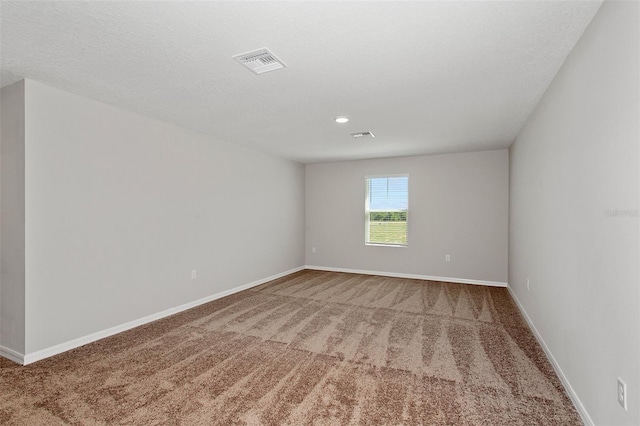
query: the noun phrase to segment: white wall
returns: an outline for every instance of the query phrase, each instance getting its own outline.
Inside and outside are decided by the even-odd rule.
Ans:
[[[605,2],[565,63],[520,134],[510,151],[510,242],[509,285],[532,322],[591,421],[599,425],[640,425],[640,330],[639,217],[639,126],[640,34],[638,2]],[[616,398],[616,379],[618,375],[626,381],[630,398],[628,413],[618,406]],[[607,216],[607,210],[617,210],[622,216]],[[526,288],[526,278],[530,279],[530,290]]]
[[[25,163],[26,337],[24,350],[27,355],[221,292],[303,266],[304,237],[304,166],[220,141],[27,80],[25,84],[25,118],[26,126]],[[198,270],[198,280],[190,280],[191,269]]]
[[[25,256],[24,235],[25,231],[24,214],[24,184],[25,154],[24,150],[25,128],[24,82],[19,82],[1,90],[0,95],[1,136],[0,151],[1,188],[0,243],[2,247],[0,283],[0,354],[15,359],[16,355],[24,353],[25,343],[25,310],[24,306],[25,286],[25,275],[24,264]]]
[[[318,267],[373,271],[438,277],[505,284],[507,280],[508,206],[508,151],[501,150],[483,152],[313,164],[306,165],[306,265]],[[392,247],[366,246],[364,220],[365,175],[409,174],[409,206],[408,247]],[[444,262],[446,253],[451,255],[451,262]],[[312,253],[312,247],[316,247],[316,253]]]

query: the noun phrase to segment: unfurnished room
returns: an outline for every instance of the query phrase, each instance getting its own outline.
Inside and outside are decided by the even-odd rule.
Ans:
[[[0,0],[0,425],[640,425],[640,1],[18,1]]]

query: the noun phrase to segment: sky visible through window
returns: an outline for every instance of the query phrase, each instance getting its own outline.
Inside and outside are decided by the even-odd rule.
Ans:
[[[408,176],[400,176],[398,177],[370,178],[369,181],[370,206],[369,207],[370,211],[396,211],[408,209]]]

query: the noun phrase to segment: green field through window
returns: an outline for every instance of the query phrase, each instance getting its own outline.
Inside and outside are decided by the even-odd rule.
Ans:
[[[369,243],[376,244],[394,244],[407,245],[407,221],[369,221]]]

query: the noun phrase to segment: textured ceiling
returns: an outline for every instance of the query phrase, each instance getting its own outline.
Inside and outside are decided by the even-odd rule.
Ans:
[[[27,77],[66,90],[232,142],[305,163],[336,160],[497,149],[508,147],[601,4],[597,1],[418,2],[70,2],[1,1],[0,6],[2,87]],[[257,76],[233,60],[232,56],[266,46],[289,66],[283,69]],[[377,138],[352,139],[349,132],[372,131]],[[339,126],[332,119],[338,115],[349,115],[351,122]]]

